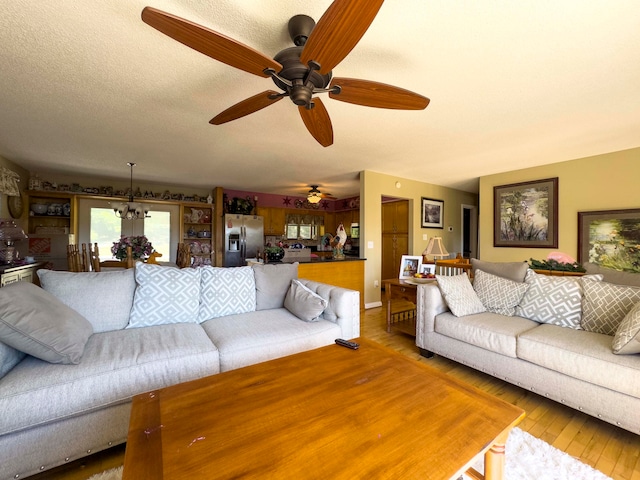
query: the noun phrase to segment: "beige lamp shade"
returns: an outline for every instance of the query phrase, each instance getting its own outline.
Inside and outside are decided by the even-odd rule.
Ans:
[[[426,248],[421,255],[425,256],[442,257],[447,257],[449,254],[442,242],[442,237],[431,237],[428,244]]]

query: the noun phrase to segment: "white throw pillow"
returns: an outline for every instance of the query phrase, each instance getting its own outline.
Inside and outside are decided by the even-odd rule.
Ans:
[[[520,282],[514,281],[479,270],[475,271],[473,287],[482,303],[489,312],[497,313],[507,316],[513,316],[515,313],[515,308],[520,302],[530,285]]]
[[[262,310],[278,308],[283,308],[285,297],[289,289],[292,279],[297,279],[298,275],[298,262],[292,263],[254,264],[252,267],[254,269],[256,288],[256,310]]]
[[[284,301],[285,308],[302,320],[309,322],[317,321],[319,317],[324,311],[329,303],[326,300],[302,284],[297,280],[293,279]]]
[[[613,353],[618,354],[636,354],[640,353],[640,303],[638,301],[625,317],[618,328],[614,337],[613,344]]]
[[[583,286],[583,277],[571,276],[550,276],[539,274],[529,269],[524,281],[530,286],[516,309],[515,315],[539,322],[577,329],[581,329]],[[597,277],[592,280],[601,279],[601,277]]]
[[[187,268],[181,269],[151,264],[139,263],[135,269],[135,277],[138,285],[136,290],[128,328],[133,328],[164,324],[181,323],[197,323],[200,299],[200,268]]]
[[[206,266],[199,268],[201,275],[201,284],[199,318],[200,323],[210,319],[228,315],[251,312],[256,310],[256,291],[254,271],[250,266],[227,268]]]
[[[436,275],[437,282],[444,299],[452,313],[457,317],[473,314],[485,312],[486,310],[472,286],[466,273],[460,275],[450,276]]]

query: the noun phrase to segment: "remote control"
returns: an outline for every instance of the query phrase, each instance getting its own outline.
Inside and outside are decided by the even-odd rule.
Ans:
[[[355,342],[353,342],[338,338],[335,341],[336,344],[355,350],[359,349],[359,344]]]

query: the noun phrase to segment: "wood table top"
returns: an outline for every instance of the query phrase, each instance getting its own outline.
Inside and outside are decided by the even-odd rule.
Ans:
[[[449,479],[466,470],[477,456],[487,451],[498,436],[503,436],[525,416],[523,410],[371,341],[356,339],[361,345],[357,351],[333,345],[154,391],[134,397],[125,461],[124,480],[156,479],[233,478],[321,479],[392,478]]]

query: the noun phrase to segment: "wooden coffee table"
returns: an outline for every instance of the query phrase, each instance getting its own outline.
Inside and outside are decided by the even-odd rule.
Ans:
[[[365,339],[357,339],[361,346],[357,351],[333,345],[162,389],[134,397],[125,456],[124,480],[264,478],[279,479],[357,479],[361,478],[436,479],[455,478],[470,467],[476,457],[485,453],[485,479],[502,479],[505,443],[509,432],[524,416],[523,410],[450,377],[432,368]],[[483,478],[473,471],[474,478]]]

